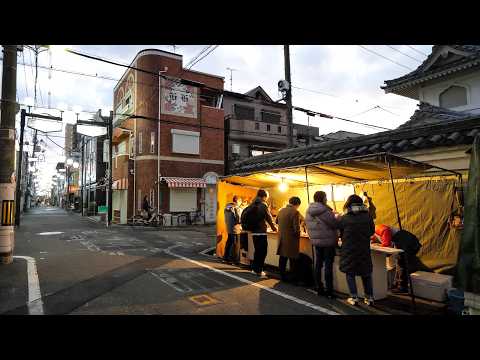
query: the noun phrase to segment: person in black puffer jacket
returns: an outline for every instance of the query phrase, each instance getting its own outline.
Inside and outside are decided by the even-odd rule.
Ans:
[[[372,276],[373,268],[370,250],[370,237],[374,234],[375,230],[374,222],[367,208],[360,197],[356,195],[351,195],[347,200],[344,207],[346,213],[339,222],[339,228],[341,232],[342,244],[340,254],[340,271],[345,272],[351,297],[346,301],[352,305],[356,305],[359,301],[358,297],[355,276],[361,276],[366,297],[364,301],[368,305],[373,304],[373,291]]]

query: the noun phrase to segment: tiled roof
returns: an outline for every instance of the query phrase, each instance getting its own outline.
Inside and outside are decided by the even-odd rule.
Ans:
[[[427,103],[421,102],[418,106],[418,108],[411,117],[410,120],[400,126],[399,128],[403,128],[433,124],[443,123],[451,121],[455,121],[478,117],[479,116],[468,112],[463,112],[455,111],[440,107],[431,105]]]
[[[444,47],[443,45],[437,45],[432,48],[432,52],[418,68],[411,72],[399,78],[385,81],[385,86],[381,87],[387,92],[391,92],[394,88],[403,87],[408,87],[417,83],[440,77],[451,73],[478,66],[480,65],[480,45],[448,45],[449,48],[466,53],[468,54],[455,61],[434,67],[430,67],[432,59],[436,56],[438,51],[442,51]]]
[[[272,169],[306,165],[356,156],[360,156],[384,152],[399,153],[411,150],[425,149],[443,146],[452,146],[472,143],[475,136],[480,133],[480,116],[474,118],[444,122],[439,124],[402,128],[344,140],[328,141],[306,147],[284,150],[239,161],[235,163],[231,170],[232,175]]]

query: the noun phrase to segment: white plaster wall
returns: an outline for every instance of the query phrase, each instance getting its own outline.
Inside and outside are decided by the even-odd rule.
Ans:
[[[469,111],[480,114],[480,71],[472,74],[462,76],[443,81],[430,85],[424,87],[420,89],[420,100],[435,106],[440,106],[439,101],[439,94],[451,86],[454,85],[466,86],[467,90],[467,105],[453,108],[450,110],[461,111]]]

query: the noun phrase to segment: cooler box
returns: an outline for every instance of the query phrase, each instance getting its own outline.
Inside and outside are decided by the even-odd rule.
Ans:
[[[447,290],[452,288],[452,276],[420,271],[410,274],[412,282],[414,295],[423,298],[440,302],[446,301],[447,297]]]

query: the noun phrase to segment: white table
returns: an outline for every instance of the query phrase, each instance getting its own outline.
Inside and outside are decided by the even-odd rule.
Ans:
[[[384,247],[372,244],[371,247],[371,252],[373,268],[372,278],[373,282],[374,298],[377,300],[383,299],[387,297],[388,287],[387,258],[391,256],[397,256],[404,251],[399,249]],[[277,254],[278,242],[278,234],[273,232],[267,233],[268,247],[265,263],[272,266],[278,267],[279,257]],[[336,254],[333,269],[334,270],[333,277],[334,289],[338,292],[348,294],[349,292],[345,274],[339,270],[340,257]],[[300,252],[312,257],[312,248],[308,236],[302,236],[300,240]],[[254,248],[251,234],[248,235],[248,251],[243,258],[243,263],[253,260]],[[359,296],[364,296],[362,281],[360,277],[357,277],[357,287]],[[322,278],[324,278],[324,272],[322,272]]]

